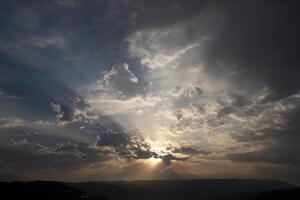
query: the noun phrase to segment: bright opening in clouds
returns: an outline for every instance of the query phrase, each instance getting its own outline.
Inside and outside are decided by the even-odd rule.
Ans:
[[[22,179],[26,180],[45,179],[69,181],[95,180],[172,179],[236,177],[281,179],[300,184],[300,160],[298,155],[300,135],[300,101],[299,40],[300,30],[298,24],[300,3],[296,1],[195,1],[174,0],[158,1],[115,0],[111,1],[19,1],[1,1],[0,65],[0,179],[7,180]]]

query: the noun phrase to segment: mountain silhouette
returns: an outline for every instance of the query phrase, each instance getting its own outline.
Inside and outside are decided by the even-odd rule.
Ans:
[[[262,192],[262,193],[255,195],[253,199],[258,200],[299,200],[300,198],[300,188],[290,188],[288,189],[282,189],[271,191]]]
[[[24,200],[22,199],[31,200],[79,200],[83,199],[88,200],[105,200],[105,198],[90,198],[83,192],[79,189],[70,186],[62,183],[57,182],[36,181],[32,182],[0,182],[0,191],[1,199],[9,200],[12,199]]]
[[[295,187],[292,185],[281,181],[273,180],[252,180],[230,179],[209,179],[205,180],[165,180],[143,181],[134,181],[96,182],[85,182],[68,184],[83,191],[88,195],[93,197],[102,196],[110,200],[197,200],[201,199],[208,200],[212,199],[215,200],[219,199],[234,200],[245,200],[252,199],[257,194],[266,191]]]
[[[300,188],[296,188],[292,185],[281,181],[273,180],[252,180],[230,179],[209,179],[205,180],[165,180],[143,181],[124,181],[102,182],[92,182],[68,183],[44,181],[22,182],[0,182],[0,191],[1,199],[16,199],[20,200],[24,199],[35,200],[197,200],[201,199],[206,200],[275,200],[279,199],[290,200],[296,200],[300,199]]]

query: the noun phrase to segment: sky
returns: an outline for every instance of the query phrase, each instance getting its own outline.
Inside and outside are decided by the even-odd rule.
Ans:
[[[300,26],[300,2],[291,0],[216,1],[184,0],[88,0],[27,0],[2,0],[0,7],[0,180],[37,180],[82,181],[158,179],[234,178],[277,179],[300,184],[300,85]]]

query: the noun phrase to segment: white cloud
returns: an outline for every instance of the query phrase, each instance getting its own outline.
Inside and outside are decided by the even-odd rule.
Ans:
[[[140,59],[141,64],[153,69],[165,67],[177,67],[180,58],[185,55],[188,51],[193,49],[199,46],[199,42],[188,43],[184,40],[186,36],[185,35],[185,31],[183,27],[174,26],[174,27],[162,30],[141,30],[134,33],[126,39],[129,43],[129,51],[132,57],[136,57]]]
[[[122,80],[125,82],[129,82],[138,83],[138,79],[129,69],[129,67],[127,63],[122,64],[124,65],[113,66],[111,71],[106,74],[105,74],[103,79],[107,82],[104,82],[108,85],[113,84],[113,85],[117,83],[110,83],[114,81]]]
[[[65,48],[66,44],[66,39],[63,35],[59,34],[52,34],[54,35],[38,36],[32,36],[28,39],[27,43],[38,47],[44,48],[48,46],[53,46],[57,48],[61,49]]]
[[[27,123],[23,120],[18,118],[0,118],[0,128],[9,128],[21,126],[25,125]]]

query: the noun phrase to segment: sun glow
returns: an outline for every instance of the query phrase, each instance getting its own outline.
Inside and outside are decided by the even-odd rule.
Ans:
[[[157,157],[162,157],[167,155],[171,153],[171,149],[168,148],[169,145],[159,140],[155,141],[148,141],[151,147],[151,151],[155,153]]]
[[[168,154],[168,151],[166,147],[158,146],[160,147],[154,147],[150,149],[157,154],[159,156],[163,156]]]
[[[160,146],[156,146],[151,148],[151,151],[155,153],[156,155],[148,159],[147,158],[147,163],[148,163],[151,168],[152,166],[152,168],[157,166],[158,165],[162,162],[162,157],[168,154],[168,151],[166,147]]]
[[[147,164],[148,162],[149,166],[154,167],[158,165],[160,162],[161,164],[162,159],[160,158],[150,157],[152,158],[147,159]]]

